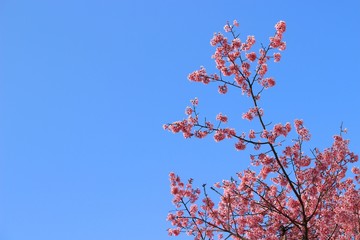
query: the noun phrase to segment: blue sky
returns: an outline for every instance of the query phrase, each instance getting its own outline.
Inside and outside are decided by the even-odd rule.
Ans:
[[[242,36],[255,35],[258,42],[267,43],[277,20],[286,20],[288,29],[285,36],[287,48],[280,63],[271,68],[269,73],[277,79],[277,87],[266,92],[263,103],[267,120],[275,123],[291,121],[301,117],[314,136],[309,146],[324,148],[331,144],[333,134],[338,133],[341,122],[349,129],[348,137],[355,152],[360,153],[359,103],[360,33],[358,25],[360,18],[358,1],[270,1],[161,1],[157,0],[87,1],[3,0],[0,6],[0,240],[23,240],[168,239],[166,229],[170,226],[165,220],[168,211],[173,209],[169,192],[168,173],[173,170],[185,178],[193,177],[196,184],[211,183],[228,178],[249,165],[248,154],[236,152],[231,141],[216,143],[210,138],[202,141],[194,139],[187,140],[162,130],[162,124],[184,118],[184,109],[193,97],[199,97],[201,113],[211,119],[219,112],[241,114],[249,106],[236,92],[223,97],[216,93],[216,85],[205,86],[188,82],[187,75],[201,65],[215,71],[211,57],[214,50],[208,43],[214,32],[221,31],[226,21],[236,19],[241,23],[238,31]],[[247,130],[249,126],[239,118],[237,124]]]

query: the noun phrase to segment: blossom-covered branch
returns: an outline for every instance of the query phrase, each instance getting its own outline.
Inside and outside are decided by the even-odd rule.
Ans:
[[[286,49],[286,44],[283,40],[283,35],[286,30],[285,21],[279,21],[275,26],[275,32],[266,46],[261,45],[258,53],[252,50],[256,43],[255,36],[248,36],[244,42],[234,30],[240,25],[236,22],[225,24],[224,31],[231,36],[231,41],[223,33],[215,33],[209,44],[217,48],[212,56],[219,74],[208,74],[204,66],[188,75],[190,81],[206,84],[217,83],[219,94],[226,94],[232,87],[251,99],[251,105],[242,115],[243,119],[259,123],[258,130],[252,129],[239,133],[234,127],[222,127],[229,124],[228,116],[220,112],[215,118],[217,124],[208,120],[201,121],[197,110],[199,102],[197,98],[191,100],[191,105],[185,108],[186,119],[163,125],[165,130],[175,133],[182,133],[185,138],[195,137],[201,139],[211,134],[217,143],[226,139],[235,139],[235,150],[245,150],[250,145],[259,153],[250,155],[250,161],[253,167],[237,174],[237,179],[224,180],[210,188],[219,196],[219,201],[214,201],[207,192],[205,186],[202,192],[197,188],[193,188],[191,178],[186,184],[174,173],[170,173],[171,191],[176,209],[167,216],[173,227],[168,230],[170,236],[178,236],[183,232],[196,239],[261,239],[360,239],[360,192],[358,186],[360,182],[360,169],[356,167],[351,168],[355,178],[346,177],[349,165],[358,161],[358,156],[349,150],[349,140],[344,139],[341,133],[346,132],[341,129],[340,135],[335,135],[331,146],[321,151],[316,148],[308,153],[303,150],[303,144],[311,140],[311,133],[305,126],[303,120],[296,119],[293,125],[289,123],[265,124],[264,111],[260,106],[261,94],[276,84],[275,79],[268,76],[268,61],[280,62],[282,51]]]

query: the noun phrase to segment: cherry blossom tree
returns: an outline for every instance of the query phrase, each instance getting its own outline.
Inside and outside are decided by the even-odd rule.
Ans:
[[[174,173],[170,173],[171,192],[176,210],[169,213],[167,219],[174,226],[168,230],[169,235],[177,236],[183,233],[193,237],[193,239],[305,239],[360,239],[360,193],[359,188],[360,168],[352,167],[352,178],[347,174],[349,165],[358,161],[358,156],[348,149],[349,141],[342,137],[346,130],[341,127],[340,134],[334,136],[332,146],[323,150],[317,148],[305,151],[303,144],[311,139],[311,134],[304,124],[303,120],[296,119],[293,124],[288,123],[268,124],[264,117],[264,111],[260,106],[261,95],[268,89],[274,87],[276,83],[273,77],[267,77],[269,61],[280,62],[282,53],[286,48],[286,43],[282,40],[287,24],[280,20],[275,26],[275,34],[271,37],[268,46],[262,45],[258,52],[253,51],[255,36],[249,36],[242,42],[235,30],[239,25],[236,19],[232,24],[228,23],[224,26],[225,34],[215,33],[210,42],[216,49],[212,57],[215,61],[219,73],[209,74],[203,66],[187,76],[190,81],[202,83],[206,85],[212,83],[218,84],[218,92],[225,95],[230,87],[240,91],[244,96],[249,98],[252,105],[242,116],[244,120],[252,121],[258,127],[240,133],[233,128],[227,127],[228,117],[220,112],[216,117],[216,122],[201,120],[198,111],[199,99],[191,99],[191,104],[185,111],[187,117],[183,120],[163,125],[165,129],[175,133],[182,133],[185,138],[204,138],[211,135],[217,143],[229,138],[235,140],[235,149],[240,151],[247,149],[252,151],[249,158],[252,167],[238,173],[236,179],[224,180],[207,189],[204,184],[202,190],[193,186],[193,179],[184,182]],[[214,200],[214,194],[219,198]],[[230,36],[230,41],[226,35]]]

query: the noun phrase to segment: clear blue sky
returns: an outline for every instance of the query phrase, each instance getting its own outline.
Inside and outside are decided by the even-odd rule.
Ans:
[[[277,80],[277,87],[267,92],[264,101],[267,120],[275,123],[291,121],[295,118],[303,118],[314,136],[309,147],[328,147],[333,134],[338,133],[341,122],[348,128],[353,150],[360,153],[359,73],[360,65],[360,4],[357,0],[343,1],[241,1],[199,1],[91,0],[34,1],[2,0],[0,4],[0,240],[109,240],[168,239],[166,229],[170,226],[165,220],[168,211],[173,209],[168,183],[168,172],[175,171],[185,178],[194,177],[195,184],[212,183],[229,177],[249,165],[247,154],[235,152],[232,141],[217,143],[211,140],[187,140],[162,130],[162,124],[181,119],[190,98],[199,97],[201,113],[213,119],[218,112],[240,114],[248,107],[237,94],[230,94],[228,98],[217,94],[215,85],[207,87],[189,82],[186,75],[201,65],[213,70],[214,65],[210,57],[214,50],[208,43],[214,32],[220,31],[227,20],[237,19],[240,23],[239,32],[244,36],[251,34],[256,36],[258,43],[268,41],[268,36],[274,32],[273,26],[279,20],[286,20],[288,28],[285,37],[288,49],[283,54],[282,62],[269,71]],[[239,117],[238,124],[244,123]]]

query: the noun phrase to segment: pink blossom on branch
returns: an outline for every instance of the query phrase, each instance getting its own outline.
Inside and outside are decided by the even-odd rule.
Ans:
[[[256,41],[254,36],[248,36],[246,42],[242,44],[242,50],[246,51],[250,50],[253,45],[254,45]]]
[[[227,116],[223,115],[221,114],[223,113],[220,113],[216,116],[216,120],[219,120],[220,122],[227,123],[228,119]]]
[[[224,31],[227,32],[231,32],[231,26],[228,24],[227,23],[224,27]]]
[[[360,183],[360,171],[358,167],[352,167],[353,178],[347,176],[348,165],[358,161],[358,156],[349,150],[349,141],[338,135],[334,136],[332,145],[322,151],[316,148],[307,153],[303,144],[311,138],[310,133],[301,120],[294,120],[295,131],[291,132],[291,124],[272,124],[264,119],[263,109],[259,107],[260,93],[265,89],[275,86],[274,78],[265,76],[268,71],[267,60],[273,58],[276,63],[282,58],[279,52],[271,53],[271,51],[285,50],[286,44],[283,40],[286,24],[283,20],[275,24],[276,34],[270,38],[269,46],[261,46],[258,57],[254,52],[247,52],[255,45],[255,38],[250,35],[244,43],[234,34],[234,26],[240,26],[235,20],[231,26],[228,22],[224,30],[230,33],[234,39],[229,43],[228,39],[220,33],[215,34],[210,44],[216,48],[213,58],[220,75],[212,74],[208,75],[203,67],[188,76],[191,81],[207,83],[217,81],[222,82],[218,89],[221,94],[225,94],[230,86],[244,92],[252,101],[252,106],[243,114],[243,118],[258,124],[257,128],[252,129],[237,136],[235,128],[220,128],[220,123],[228,123],[228,118],[220,113],[215,118],[221,122],[216,126],[205,119],[204,123],[200,123],[197,111],[198,99],[191,100],[192,106],[185,109],[187,117],[183,120],[163,125],[165,130],[175,133],[182,133],[185,138],[195,137],[200,138],[212,134],[216,142],[235,139],[235,150],[245,150],[248,145],[253,145],[258,154],[250,154],[250,163],[257,168],[239,172],[236,179],[224,180],[210,188],[220,197],[216,201],[207,191],[204,184],[202,195],[199,189],[193,188],[191,179],[183,183],[176,174],[170,173],[171,192],[176,210],[169,213],[167,219],[173,226],[167,230],[170,236],[178,236],[185,233],[196,240],[205,239],[233,239],[237,240],[268,239],[360,239],[360,189],[354,182]]]
[[[225,134],[224,130],[220,129],[221,130],[216,130],[215,134],[214,135],[214,140],[217,142],[224,140],[226,138],[226,134]]]
[[[260,81],[260,83],[263,87],[267,89],[268,88],[275,86],[275,81],[274,79],[270,77],[271,78],[265,78]]]
[[[235,145],[235,148],[238,150],[244,150],[246,147],[246,145],[244,141],[243,140],[239,140]]]
[[[279,34],[281,34],[285,32],[286,30],[286,25],[285,21],[279,21],[275,26],[275,28]]]
[[[218,86],[218,92],[221,94],[226,94],[228,90],[228,87],[225,85],[221,85],[223,86]]]
[[[239,24],[237,20],[233,20],[233,25],[237,27],[239,27]]]
[[[248,112],[244,113],[242,116],[242,118],[250,121],[254,119],[254,117],[262,116],[263,114],[263,109],[259,109],[258,107],[253,107],[248,110]]]
[[[257,57],[255,52],[251,52],[251,53],[246,54],[247,59],[252,62],[256,60]]]
[[[254,139],[256,136],[255,135],[255,131],[251,129],[249,133],[249,137],[250,139]]]
[[[193,113],[193,109],[190,107],[186,107],[185,112],[185,114],[190,115]]]
[[[189,74],[188,78],[190,81],[199,82],[204,82],[202,83],[207,84],[211,81],[210,80],[209,76],[207,76],[206,69],[203,67],[201,67],[200,70],[194,71],[193,73]]]
[[[197,106],[198,104],[198,99],[196,98],[193,99],[189,101],[191,102],[193,106]]]
[[[354,167],[353,166],[352,171],[355,175],[355,179],[359,184],[360,182],[360,169],[358,167]]]
[[[281,54],[279,53],[274,53],[273,58],[274,56],[274,62],[279,62],[281,58]]]
[[[299,119],[295,120],[295,127],[297,132],[302,140],[309,141],[311,137],[311,136],[308,129],[306,129],[303,125],[303,120],[297,120]]]

